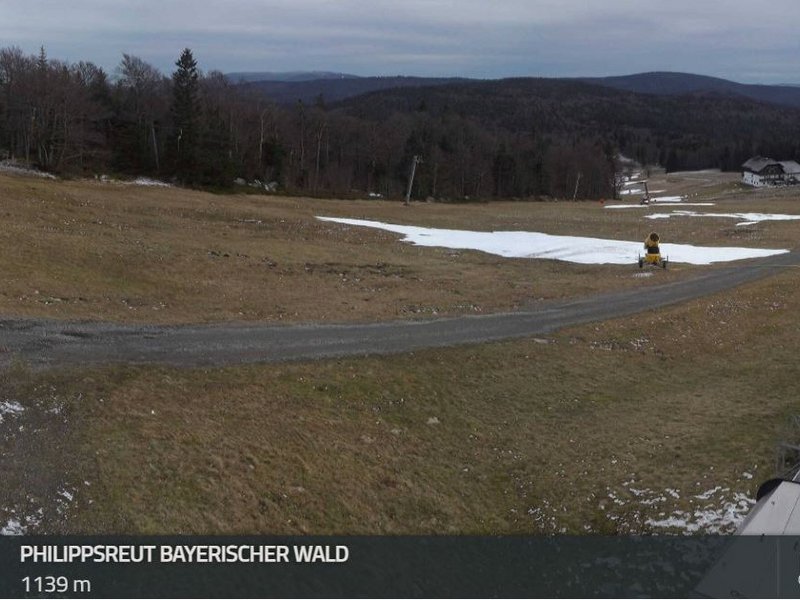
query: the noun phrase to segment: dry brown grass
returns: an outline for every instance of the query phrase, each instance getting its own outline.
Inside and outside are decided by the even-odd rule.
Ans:
[[[640,240],[655,224],[642,218],[640,209],[606,211],[600,203],[502,203],[462,205],[418,204],[410,208],[387,201],[341,201],[243,195],[216,195],[175,188],[152,188],[78,181],[52,181],[0,175],[0,211],[5,222],[0,234],[1,314],[169,323],[238,320],[293,321],[364,320],[507,310],[549,299],[582,295],[630,286],[644,286],[685,276],[698,270],[681,264],[648,280],[633,278],[636,269],[628,266],[585,266],[559,262],[501,258],[477,252],[409,246],[392,233],[319,222],[316,215],[362,218],[401,223],[453,228],[522,230]],[[733,221],[672,219],[657,224],[665,241],[716,244],[791,247],[800,231],[799,223],[765,223],[753,228],[736,228]],[[722,200],[718,208],[758,204],[761,211],[774,204],[788,210],[795,197],[787,193],[782,200]]]
[[[795,350],[800,328],[800,300],[796,294],[800,273],[791,272],[730,293],[631,318],[564,331],[549,338],[422,352],[403,356],[205,370],[110,368],[66,377],[59,385],[83,395],[71,405],[70,418],[81,426],[75,450],[79,472],[91,485],[80,490],[69,526],[73,531],[152,533],[515,533],[652,531],[645,520],[706,505],[694,496],[717,486],[752,496],[759,482],[771,476],[775,444],[788,417],[800,410]],[[633,489],[650,489],[652,493],[636,499]],[[665,492],[667,488],[680,490],[678,499]]]
[[[726,294],[627,319],[564,331],[548,338],[423,352],[392,357],[202,370],[118,367],[36,375],[18,389],[20,402],[35,402],[36,389],[64,404],[68,421],[53,452],[71,458],[69,469],[48,475],[47,483],[75,491],[66,526],[54,519],[50,530],[153,533],[307,532],[324,533],[504,533],[648,531],[647,519],[699,506],[695,495],[718,485],[749,494],[771,473],[772,451],[787,417],[800,411],[795,353],[800,326],[799,273],[790,272]],[[312,218],[319,214],[453,228],[529,230],[626,239],[642,239],[652,225],[638,209],[610,211],[598,203],[517,203],[402,206],[396,203],[212,195],[176,189],[156,189],[83,182],[51,182],[0,176],[0,208],[3,212],[0,313],[168,322],[244,319],[285,320],[364,320],[421,314],[505,309],[533,301],[648,283],[632,277],[636,268],[581,266],[545,261],[505,260],[478,253],[408,246],[385,232],[320,223]],[[799,223],[764,223],[747,229],[714,219],[673,219],[658,224],[666,241],[793,248]],[[731,181],[713,181],[698,191],[721,211],[796,212],[795,190],[742,191]],[[648,281],[668,281],[704,268],[677,267]],[[14,472],[23,477],[42,460],[28,465],[15,453]],[[633,488],[654,490],[650,505],[634,497]],[[660,494],[678,488],[680,498]]]

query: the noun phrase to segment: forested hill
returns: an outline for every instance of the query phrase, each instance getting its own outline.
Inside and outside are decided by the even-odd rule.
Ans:
[[[468,123],[472,129],[507,138],[505,142],[544,149],[555,143],[571,144],[605,143],[644,164],[661,164],[669,170],[709,168],[736,170],[749,157],[756,154],[794,158],[800,155],[800,110],[756,101],[744,97],[704,91],[678,95],[656,95],[630,92],[574,80],[524,78],[493,81],[459,83],[442,86],[411,89],[396,89],[364,95],[341,102],[336,108],[351,116],[381,122],[396,114],[410,115],[431,127],[455,119]]]
[[[457,78],[435,78],[392,76],[390,77],[329,77],[310,80],[273,80],[251,81],[241,84],[243,88],[261,93],[266,97],[279,104],[290,104],[301,101],[307,104],[321,101],[329,103],[375,91],[396,88],[430,86],[461,81]]]
[[[678,72],[651,72],[631,75],[599,78],[581,78],[580,81],[627,91],[660,95],[678,95],[696,93],[713,93],[743,98],[785,106],[800,107],[800,87],[788,85],[766,85],[744,84],[719,78]]]
[[[226,75],[231,82],[242,84],[250,89],[257,90],[277,103],[288,104],[300,101],[311,103],[321,98],[328,103],[375,91],[401,87],[416,87],[438,85],[455,82],[481,81],[469,79],[391,76],[387,77],[360,77],[341,73],[319,72],[291,72],[287,73],[250,72],[246,73],[231,73]],[[785,106],[800,107],[800,87],[788,85],[766,85],[744,84],[720,78],[679,72],[650,72],[622,76],[574,78],[575,81],[631,92],[660,95],[712,94],[746,98],[753,100]]]
[[[26,163],[47,171],[73,175],[117,174],[150,176],[194,186],[231,187],[237,178],[268,183],[270,188],[298,194],[403,196],[413,156],[421,157],[412,193],[415,198],[460,199],[466,198],[611,197],[619,184],[619,153],[669,170],[715,168],[734,170],[755,153],[788,160],[800,158],[800,109],[761,102],[719,90],[699,90],[677,95],[644,94],[574,80],[554,79],[515,79],[480,81],[380,78],[387,88],[335,102],[331,94],[317,101],[314,88],[308,88],[313,100],[279,104],[252,85],[236,85],[220,72],[204,73],[189,49],[183,50],[173,72],[166,75],[136,56],[124,55],[113,77],[91,62],[69,63],[50,58],[44,50],[31,56],[15,48],[0,48],[0,158]],[[370,77],[344,81],[361,83]]]

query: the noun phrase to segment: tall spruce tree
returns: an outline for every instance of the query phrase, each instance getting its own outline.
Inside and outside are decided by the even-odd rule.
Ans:
[[[173,86],[172,116],[174,126],[173,143],[175,155],[175,173],[178,179],[184,183],[196,183],[199,178],[198,157],[198,126],[199,122],[198,89],[199,74],[196,62],[190,49],[185,48],[176,64],[177,68],[172,76]]]

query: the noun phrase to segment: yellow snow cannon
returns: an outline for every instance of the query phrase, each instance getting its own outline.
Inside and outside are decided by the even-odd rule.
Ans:
[[[644,246],[645,252],[644,256],[640,255],[638,259],[638,264],[640,269],[647,265],[655,267],[667,268],[668,259],[663,257],[662,256],[660,250],[660,236],[655,232],[651,232],[644,241]]]

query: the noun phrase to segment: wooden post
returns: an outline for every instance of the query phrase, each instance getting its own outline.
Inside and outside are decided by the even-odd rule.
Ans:
[[[579,183],[582,176],[582,173],[579,171],[577,175],[576,180],[573,197],[573,201],[575,201],[576,200],[579,187]]]
[[[416,168],[418,162],[421,162],[421,158],[417,155],[414,155],[412,161],[412,165],[409,178],[407,190],[405,198],[405,205],[410,205],[410,200]]]

